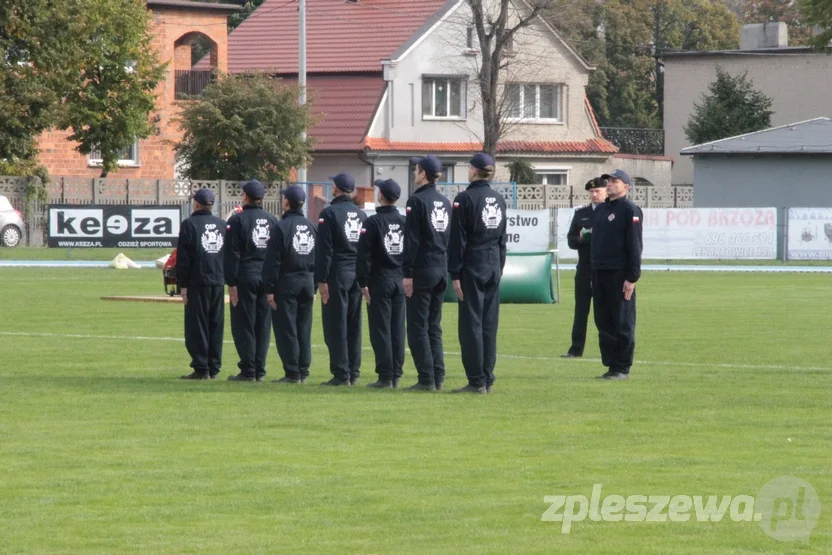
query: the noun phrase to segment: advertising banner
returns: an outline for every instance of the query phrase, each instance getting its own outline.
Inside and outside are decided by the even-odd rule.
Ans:
[[[777,212],[775,208],[643,208],[643,259],[667,260],[704,259],[736,260],[745,259],[775,259],[777,255]],[[557,239],[560,258],[577,258],[577,253],[568,248],[566,237],[575,209],[557,209]]]
[[[832,260],[832,208],[789,208],[788,213],[788,223],[787,256],[789,260]]]
[[[180,228],[181,212],[179,207],[172,206],[86,205],[53,205],[49,207],[48,230],[48,247],[131,248],[176,248]]]

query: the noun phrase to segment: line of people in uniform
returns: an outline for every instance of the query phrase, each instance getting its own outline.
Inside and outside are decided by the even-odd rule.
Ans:
[[[402,380],[406,340],[418,375],[418,382],[407,389],[414,391],[443,391],[445,378],[442,329],[442,306],[450,277],[460,308],[458,333],[468,385],[452,392],[482,394],[493,391],[499,312],[499,285],[506,259],[506,205],[503,196],[489,186],[496,167],[492,158],[483,152],[470,159],[468,188],[450,201],[435,188],[443,166],[435,156],[413,159],[416,190],[407,200],[405,217],[395,208],[402,189],[393,179],[375,181],[378,193],[376,213],[369,217],[355,204],[355,180],[346,173],[333,176],[334,196],[315,224],[302,215],[307,195],[296,185],[282,191],[283,214],[280,221],[261,207],[266,188],[256,180],[243,184],[243,209],[226,222],[212,214],[214,194],[205,188],[193,194],[194,213],[182,223],[178,245],[176,271],[185,308],[185,341],[193,372],[182,379],[214,379],[221,370],[224,317],[224,285],[229,289],[232,335],[239,358],[239,373],[227,378],[231,381],[264,381],[272,327],[285,374],[278,383],[306,383],[310,373],[313,308],[317,294],[321,297],[324,339],[329,352],[329,368],[332,378],[320,385],[337,387],[358,385],[362,359],[362,301],[366,302],[377,380],[367,386],[376,389],[397,388]]]
[[[598,378],[618,381],[628,379],[634,358],[636,315],[636,301],[635,284],[640,278],[643,243],[642,238],[643,215],[641,209],[629,199],[630,177],[622,169],[588,181],[585,186],[590,195],[590,204],[576,209],[567,235],[568,247],[579,252],[575,278],[575,307],[571,346],[562,358],[581,358],[584,352],[590,306],[594,307],[594,320],[599,333],[599,343],[603,365],[609,370]]]

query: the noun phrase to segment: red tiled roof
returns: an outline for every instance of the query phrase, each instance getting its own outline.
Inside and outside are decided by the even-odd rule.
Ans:
[[[390,56],[446,4],[446,0],[361,0],[356,3],[339,0],[307,0],[307,72],[346,72],[381,71],[380,61]],[[298,73],[298,2],[283,0],[267,0],[228,37],[228,64],[230,72],[258,70],[282,74]]]
[[[314,151],[357,151],[364,147],[362,143],[383,94],[385,83],[381,76],[356,76],[341,75],[337,76],[310,76],[307,82],[308,94],[313,114],[319,115],[319,121],[308,133],[316,139]],[[287,83],[297,82],[295,79],[285,79]]]
[[[576,154],[613,154],[617,152],[617,148],[604,139],[589,139],[584,141],[529,141],[507,140],[498,142],[498,153]],[[435,152],[457,152],[461,153],[476,152],[482,149],[482,143],[450,142],[392,142],[386,139],[367,137],[364,141],[364,148],[377,151]]]

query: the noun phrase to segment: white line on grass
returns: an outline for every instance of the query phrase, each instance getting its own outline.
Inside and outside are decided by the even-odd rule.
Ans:
[[[722,363],[703,363],[660,361],[646,361],[636,360],[637,365],[650,365],[676,367],[710,367],[732,369],[770,370],[815,371],[832,371],[832,368],[822,367],[775,365],[761,365]],[[78,334],[66,334],[35,332],[6,332],[0,331],[0,336],[21,337],[45,337],[75,339],[108,340],[159,341],[184,343],[184,338],[167,337],[98,335]],[[503,354],[498,354],[498,358],[524,360],[552,361],[563,360],[558,357],[551,357]],[[600,363],[601,359],[587,358],[571,359],[569,361]],[[460,356],[459,352],[447,351],[443,354],[449,355]],[[325,346],[313,344],[312,348],[321,349]],[[233,344],[233,341],[224,341],[224,344]],[[364,347],[364,351],[370,351],[371,347]]]

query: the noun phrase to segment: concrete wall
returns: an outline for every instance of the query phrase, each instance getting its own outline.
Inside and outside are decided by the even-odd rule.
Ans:
[[[781,54],[761,55],[748,53],[741,55],[715,55],[688,57],[669,57],[665,59],[664,127],[666,135],[666,155],[673,159],[672,184],[694,184],[694,168],[689,156],[682,156],[678,153],[690,144],[685,137],[683,129],[694,109],[694,103],[698,102],[716,76],[715,68],[718,64],[732,75],[741,75],[747,71],[757,89],[774,99],[771,126],[783,125],[832,114],[828,91],[832,88],[832,56],[809,53],[785,55]]]
[[[475,77],[479,56],[465,54],[466,27],[473,20],[467,3],[463,2],[430,35],[400,60],[390,65],[386,77],[389,81],[387,95],[369,133],[370,137],[384,137],[394,141],[448,142],[475,142],[483,140],[482,109]],[[584,107],[584,98],[589,72],[543,24],[538,24],[521,31],[515,39],[515,55],[506,59],[509,64],[505,81],[535,83],[563,84],[562,105],[563,123],[516,124],[504,138],[528,140],[583,140],[594,137],[591,122]],[[422,117],[422,75],[467,76],[467,116],[456,120],[430,120]]]
[[[832,187],[828,186],[832,171],[832,156],[812,156],[718,157],[705,156],[696,158],[694,176],[695,186],[694,207],[832,207]]]
[[[787,241],[787,208],[792,207],[832,207],[832,188],[828,185],[832,167],[832,156],[819,156],[713,157],[696,157],[694,164],[694,180],[695,184],[694,207],[774,207],[778,209],[778,257],[782,259]]]
[[[656,186],[663,187],[670,186],[671,182],[671,175],[673,163],[670,157],[638,155],[616,154],[613,158],[611,162],[617,168],[624,170],[632,179],[639,178],[646,179]]]

